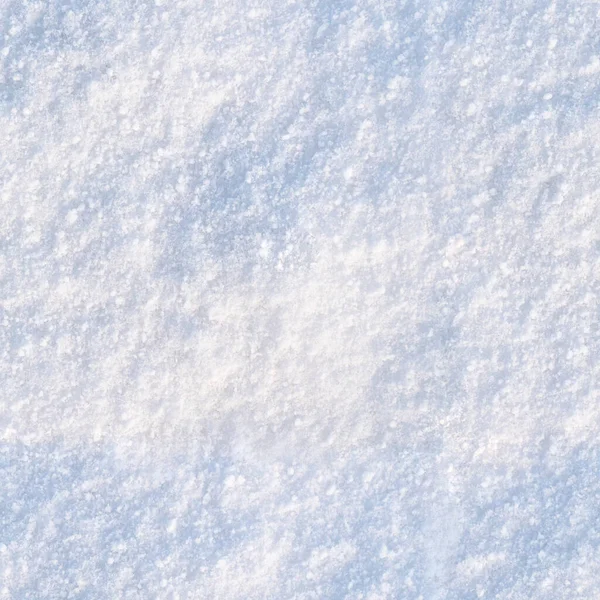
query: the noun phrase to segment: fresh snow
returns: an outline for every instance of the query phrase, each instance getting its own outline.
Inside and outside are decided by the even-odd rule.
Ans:
[[[600,400],[597,378],[600,352],[600,3],[574,0],[154,0],[0,0],[0,599],[413,600],[590,600],[600,596]]]

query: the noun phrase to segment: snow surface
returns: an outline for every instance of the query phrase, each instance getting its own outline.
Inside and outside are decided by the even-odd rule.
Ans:
[[[600,406],[598,389],[600,258],[600,3],[577,0],[155,0],[0,0],[0,598],[364,600],[585,599],[600,597]]]

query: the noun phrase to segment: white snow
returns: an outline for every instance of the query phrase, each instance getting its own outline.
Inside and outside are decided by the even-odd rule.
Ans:
[[[0,0],[0,599],[104,598],[262,600],[468,600],[479,598],[514,600],[592,599],[600,595],[600,395],[598,389],[600,257],[600,53],[597,27],[600,5],[595,2],[430,0],[155,0]]]

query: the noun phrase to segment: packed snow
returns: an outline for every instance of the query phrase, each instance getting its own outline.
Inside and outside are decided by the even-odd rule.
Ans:
[[[400,600],[589,600],[600,596],[600,402],[597,379],[600,350],[600,3],[558,0],[0,0],[0,599]]]

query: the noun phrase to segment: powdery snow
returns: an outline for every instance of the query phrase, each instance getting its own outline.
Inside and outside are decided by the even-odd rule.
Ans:
[[[295,600],[472,600],[589,600],[600,594],[600,405],[598,392],[600,237],[600,50],[597,26],[600,6],[595,2],[470,0],[228,0],[0,0],[0,598]]]

